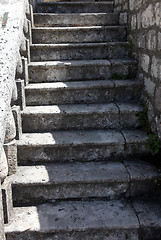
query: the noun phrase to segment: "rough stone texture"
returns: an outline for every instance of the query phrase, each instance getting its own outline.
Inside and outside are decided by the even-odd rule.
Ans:
[[[6,240],[4,230],[4,217],[3,212],[2,197],[1,184],[1,180],[0,182],[0,239],[2,240]]]
[[[4,148],[6,155],[8,163],[8,174],[11,175],[15,173],[16,173],[17,169],[17,144],[16,140],[14,140],[9,143],[4,144]]]
[[[79,15],[77,14],[65,14],[67,15],[61,14],[51,14],[35,13],[34,16],[34,25],[38,27],[46,27],[67,26],[82,26],[86,25],[86,26],[90,25],[89,26],[95,25],[93,26],[110,25],[114,25],[118,24],[119,19],[119,15],[118,14],[104,13],[80,13]]]
[[[159,90],[161,85],[161,57],[160,53],[161,45],[161,4],[159,0],[149,1],[151,0],[129,0],[131,1],[125,0],[120,1],[116,0],[114,2],[114,12],[119,13],[117,12],[121,11],[120,20],[122,23],[124,16],[128,15],[128,22],[127,20],[129,37],[131,40],[131,50],[136,58],[139,59],[139,68],[138,75],[141,75],[140,79],[144,85],[144,93],[143,91],[144,102],[147,102],[149,104],[149,118],[152,129],[160,138],[161,134],[160,122],[161,115],[160,98],[160,94]],[[150,115],[153,111],[153,117]]]
[[[9,179],[10,178],[6,178],[2,185],[2,196],[3,202],[4,218],[4,224],[9,223],[9,222],[11,219],[12,214],[13,210],[12,194],[12,190],[11,183]]]

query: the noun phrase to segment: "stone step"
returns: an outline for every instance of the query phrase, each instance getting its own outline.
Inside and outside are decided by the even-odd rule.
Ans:
[[[93,60],[97,59],[122,58],[128,58],[129,52],[128,43],[126,42],[122,42],[114,43],[111,42],[107,43],[84,43],[78,44],[80,43],[71,44],[73,43],[67,44],[34,44],[30,46],[31,52],[31,61],[39,61],[70,60]]]
[[[25,87],[26,97],[26,104],[29,106],[40,105],[66,104],[83,103],[97,103],[120,102],[134,102],[139,100],[140,96],[141,86],[142,88],[141,82],[134,79],[135,80],[109,80],[99,81],[65,82],[42,83],[30,84]]]
[[[35,13],[34,16],[34,25],[37,27],[58,27],[62,26],[67,27],[72,26],[70,27],[77,26],[90,26],[117,25],[119,24],[119,14],[113,13],[87,13],[73,14],[75,13],[69,14],[65,14],[39,13]]]
[[[148,151],[146,148],[147,135],[143,132],[139,130],[123,130],[122,132],[118,131],[106,130],[85,130],[83,131],[79,130],[58,131],[43,133],[24,133],[18,143],[18,159],[19,165],[31,165],[37,163],[43,164],[47,163],[77,161],[84,161],[103,160],[108,161],[111,159],[120,159],[120,157],[130,156],[132,155],[133,157],[142,155],[148,153]]]
[[[98,198],[103,198],[116,199],[124,197],[130,197],[148,194],[151,194],[156,191],[156,186],[155,182],[160,176],[159,171],[149,163],[137,159],[135,160],[128,160],[123,163],[119,162],[99,163],[98,162],[84,163],[74,163],[50,164],[35,166],[18,166],[18,172],[11,177],[13,192],[14,205],[18,206],[44,203],[58,199],[67,199]]]
[[[126,31],[126,27],[124,26],[89,26],[79,27],[75,26],[77,27],[37,27],[32,29],[32,40],[34,44],[40,44],[71,43],[87,43],[115,41],[126,41],[127,37]]]
[[[161,240],[161,213],[160,200],[150,199],[139,200],[135,199],[130,202],[124,200],[98,201],[100,200],[90,201],[64,201],[39,205],[30,207],[20,207],[14,208],[14,215],[13,222],[5,226],[5,229],[7,240],[23,239],[24,240],[35,240],[39,239],[44,240],[50,239],[67,240],[79,239],[106,240],[108,239],[113,240],[117,239],[122,240],[128,239],[133,240],[133,239],[138,240],[140,239],[145,240],[150,239]]]
[[[109,13],[113,12],[113,1],[105,1],[93,2],[89,1],[71,2],[67,2],[63,1],[65,2],[38,2],[37,4],[36,11],[40,13],[80,13]]]
[[[103,80],[110,78],[114,75],[123,76],[131,78],[136,76],[137,68],[137,61],[130,59],[113,59],[109,60],[80,60],[60,61],[56,61],[36,62],[32,62],[28,65],[29,67],[29,74],[30,82],[35,83],[46,82],[69,81],[74,81],[98,79]]]
[[[139,126],[138,119],[135,115],[143,109],[140,105],[132,104],[109,103],[110,104],[85,104],[63,105],[37,106],[28,107],[23,111],[22,116],[23,132],[44,132],[58,130],[62,130],[77,129],[81,130],[86,129],[116,129],[135,128]]]

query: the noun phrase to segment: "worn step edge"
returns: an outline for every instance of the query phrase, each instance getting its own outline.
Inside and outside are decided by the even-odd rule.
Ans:
[[[125,30],[127,29],[126,26],[117,25],[115,26],[86,26],[70,27],[34,27],[33,26],[32,31],[38,31],[36,32],[41,31],[73,31],[86,30],[84,31],[89,30],[89,31],[92,30],[102,30],[111,29],[115,30],[116,28],[116,30],[121,29],[125,29]]]
[[[57,164],[53,164],[34,166],[25,166],[23,167],[19,166],[18,171],[15,175],[11,176],[11,180],[13,189],[13,195],[14,203],[16,206],[24,204],[33,204],[48,201],[55,199],[93,198],[107,198],[114,199],[122,197],[130,197],[148,194],[152,194],[152,192],[156,192],[156,186],[155,181],[160,178],[161,175],[155,167],[148,163],[137,159],[134,161],[125,161],[124,164],[119,162],[99,163],[77,163]]]
[[[118,25],[119,21],[119,14],[115,13],[77,13],[65,14],[43,13],[35,13],[34,16],[34,23],[35,27],[39,27],[52,26],[83,26],[102,25]],[[66,22],[65,20],[66,18]]]
[[[29,239],[34,240],[39,237],[43,240],[50,236],[62,239],[70,240],[71,238],[76,239],[81,239],[83,238],[96,240],[100,239],[104,240],[110,237],[113,239],[118,239],[123,240],[127,238],[130,239],[146,239],[150,236],[154,239],[161,239],[161,223],[160,219],[161,213],[161,208],[159,202],[160,200],[153,199],[147,200],[136,200],[138,199],[132,201],[134,207],[126,201],[121,200],[103,201],[98,201],[88,202],[84,201],[80,202],[77,201],[61,202],[53,204],[46,204],[30,207],[24,207],[14,208],[14,215],[13,222],[5,226],[5,232],[8,240],[17,239],[17,236],[25,240]]]
[[[27,107],[22,113],[22,120],[23,132],[42,132],[63,129],[118,129],[134,127],[133,128],[139,127],[139,123],[136,114],[142,110],[142,108],[140,105],[132,104],[109,103],[107,104],[75,104],[59,105],[41,106]]]
[[[69,82],[61,82],[43,83],[29,84],[26,88],[26,101],[27,105],[45,105],[62,104],[88,103],[88,104],[92,103],[96,103],[123,102],[134,102],[139,101],[140,97],[140,93],[142,85],[140,81],[134,79],[132,80],[107,80],[99,81],[101,80],[95,81]],[[87,91],[89,95],[87,95]]]

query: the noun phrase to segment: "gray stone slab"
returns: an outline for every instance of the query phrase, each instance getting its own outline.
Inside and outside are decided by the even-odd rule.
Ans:
[[[19,167],[18,173],[11,177],[13,188],[13,195],[14,201],[17,205],[17,203],[42,202],[62,198],[68,199],[71,198],[81,198],[102,197],[106,197],[112,199],[118,198],[127,193],[129,186],[129,176],[127,171],[123,164],[117,162],[111,163],[82,163],[54,164],[39,166],[29,166]]]
[[[21,139],[18,144],[18,157],[20,164],[24,163],[27,161],[35,162],[36,161],[66,161],[77,160],[86,161],[88,158],[88,161],[96,159],[105,159],[111,157],[115,158],[123,154],[124,144],[124,139],[119,132],[104,130],[91,130],[89,131],[57,131],[50,133],[34,134],[23,134]]]
[[[40,43],[47,44],[53,43],[51,44],[58,43],[76,43],[85,42],[83,43],[95,42],[122,41],[126,41],[126,28],[123,26],[88,26],[84,27],[49,27],[43,28],[39,27],[35,28],[32,29],[33,43]]]
[[[117,25],[119,21],[119,19],[118,14],[112,13],[87,13],[73,14],[75,13],[69,14],[61,14],[35,13],[34,16],[34,25],[38,27],[46,27],[65,26],[95,26],[100,25],[98,26],[105,25]]]
[[[139,224],[136,216],[133,210],[128,203],[119,201],[112,201],[106,202],[102,201],[90,202],[72,202],[62,202],[54,204],[48,204],[40,205],[36,207],[15,208],[15,218],[14,222],[10,224],[5,227],[5,231],[7,236],[7,239],[12,240],[18,232],[19,239],[23,239],[25,240],[29,239],[33,240],[35,234],[40,240],[45,240],[47,235],[50,240],[55,238],[60,239],[84,239],[82,238],[91,239],[101,239],[105,240],[109,239],[112,240],[116,239],[123,240],[127,237],[132,240],[138,240],[139,238],[138,234]]]

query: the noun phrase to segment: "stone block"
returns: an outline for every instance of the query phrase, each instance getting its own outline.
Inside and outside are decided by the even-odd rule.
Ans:
[[[161,111],[161,87],[160,87],[156,89],[155,98],[155,107],[160,113]]]
[[[155,13],[156,25],[159,27],[161,27],[161,3],[159,2],[155,4]]]
[[[136,25],[137,23],[136,19],[136,15],[133,15],[131,19],[131,29],[134,30],[136,29]]]
[[[123,12],[125,13],[120,13],[119,23],[122,25],[127,24],[127,12]]]
[[[18,92],[18,98],[15,104],[19,105],[22,111],[26,106],[25,92],[24,81],[25,80],[18,79],[17,81],[16,79],[16,83]]]
[[[0,185],[0,238],[1,240],[5,240],[6,238],[5,239],[4,226],[4,217],[3,212],[2,197],[1,184]]]
[[[158,50],[161,50],[161,32],[158,32]]]
[[[12,189],[10,180],[8,179],[10,178],[6,178],[3,183],[2,186],[2,198],[3,204],[4,220],[4,224],[9,223],[9,221],[10,221],[13,209],[12,193]]]
[[[12,109],[13,115],[15,120],[16,130],[16,140],[19,140],[22,134],[22,126],[21,113],[20,106],[13,106]]]
[[[0,179],[3,180],[8,174],[8,164],[6,156],[4,149],[3,147],[2,149],[0,159],[0,167],[1,165],[0,172]]]
[[[155,84],[150,78],[145,77],[144,80],[144,84],[145,90],[152,98],[154,96]]]
[[[151,73],[153,77],[161,79],[161,59],[157,58],[154,56],[152,58]]]
[[[11,108],[9,108],[6,120],[6,128],[5,139],[5,143],[8,143],[13,140],[16,136],[16,128],[14,119],[13,114]]]
[[[148,55],[144,54],[141,56],[141,66],[143,70],[147,73],[148,73],[149,69],[149,67],[150,59]]]
[[[154,25],[155,23],[155,16],[154,9],[152,4],[150,4],[142,14],[141,18],[142,20],[142,26],[143,28],[147,28]]]
[[[8,163],[8,174],[11,175],[15,173],[16,173],[17,169],[17,144],[16,140],[13,140],[12,142],[5,144],[4,143],[4,148],[6,155]]]
[[[156,31],[154,30],[152,30],[148,32],[147,37],[147,48],[150,50],[155,50],[156,48]]]

